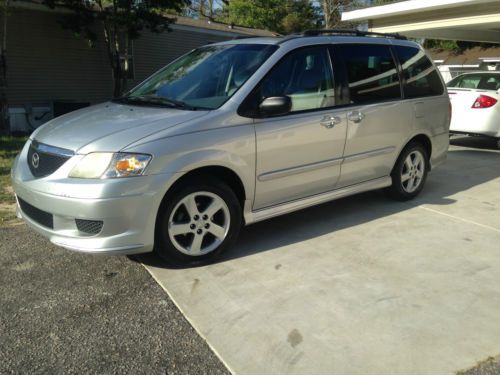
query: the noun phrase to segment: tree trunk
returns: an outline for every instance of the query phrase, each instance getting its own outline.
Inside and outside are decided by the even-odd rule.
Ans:
[[[112,43],[109,44],[112,67],[113,71],[114,85],[114,90],[113,94],[115,98],[121,96],[122,90],[122,75],[123,73],[120,60],[119,28],[117,24],[118,12],[118,0],[113,0],[113,22],[111,30],[112,34],[110,35],[110,39]]]
[[[117,36],[114,32],[115,28],[111,29],[108,26],[105,22],[102,23],[103,27],[104,36],[108,57],[112,71],[113,79],[113,97],[117,97],[121,96],[122,90],[122,71],[120,61],[119,54],[116,49],[117,42],[116,41]]]
[[[10,133],[8,103],[7,95],[6,91],[7,87],[6,68],[6,59],[5,50],[2,49],[0,59],[0,97],[0,133]]]
[[[124,59],[123,66],[120,64],[121,72],[121,86],[120,91],[121,89],[120,95],[124,92],[127,86],[128,77],[128,73],[130,68],[129,63],[129,40],[128,33],[124,33],[123,50]],[[118,63],[119,63],[121,63],[120,58],[118,58]]]
[[[9,3],[8,0],[4,0],[4,8],[2,11],[2,19],[3,23],[2,32],[2,38],[0,48],[0,133],[10,133],[8,103],[7,95],[6,91],[7,87],[7,64],[6,60],[7,40],[7,17],[8,7]]]
[[[114,82],[113,97],[120,97],[122,93],[122,80],[123,72],[122,67],[120,61],[120,56],[118,52],[114,51],[112,53],[112,66],[113,76]]]
[[[214,0],[208,0],[207,4],[208,8],[208,16],[210,20],[213,20],[214,16]]]
[[[340,7],[344,5],[348,5],[351,1],[341,0],[321,0],[321,6],[323,11],[325,26],[326,29],[329,29],[337,27],[341,20],[340,17]]]

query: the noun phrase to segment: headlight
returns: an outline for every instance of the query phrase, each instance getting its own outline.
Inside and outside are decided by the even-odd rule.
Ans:
[[[105,173],[103,177],[108,178],[116,177],[137,176],[142,175],[145,170],[151,159],[151,155],[141,154],[117,153],[113,155],[111,163]]]
[[[69,177],[82,178],[111,178],[133,176],[137,176],[142,175],[144,171],[151,159],[150,155],[143,154],[121,153],[102,153],[96,152],[87,155],[75,165],[69,174]]]

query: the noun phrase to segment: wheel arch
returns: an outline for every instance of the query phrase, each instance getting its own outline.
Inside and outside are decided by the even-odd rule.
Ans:
[[[159,217],[169,197],[178,189],[185,184],[200,177],[205,176],[216,178],[227,184],[234,191],[241,206],[241,209],[244,210],[245,202],[248,198],[248,189],[246,189],[242,179],[239,174],[232,169],[226,166],[218,164],[207,164],[209,165],[198,166],[191,169],[184,173],[178,175],[176,179],[171,182],[163,196],[156,212],[155,227],[154,233],[157,232]]]
[[[231,198],[236,215],[230,217],[241,217],[241,220],[236,220],[236,224],[231,224],[231,228],[238,228],[230,235],[226,238],[237,238],[237,234],[243,222],[243,217],[242,213],[246,199],[246,192],[241,178],[235,171],[227,167],[219,165],[207,165],[191,169],[184,173],[179,173],[177,179],[171,182],[163,196],[157,211],[156,216],[154,230],[154,250],[162,257],[171,261],[176,261],[176,257],[170,258],[166,255],[161,255],[164,243],[162,229],[164,228],[166,215],[169,211],[172,203],[171,197],[182,197],[181,189],[199,181],[203,178],[209,178],[216,179],[225,183],[235,194],[241,208],[241,212],[238,208],[238,204]],[[189,263],[194,265],[203,264],[202,255],[199,259],[192,258]],[[214,186],[222,187],[214,182]],[[212,250],[204,255],[211,254]],[[218,249],[224,247],[217,247],[214,252]],[[190,191],[196,191],[195,188]],[[174,241],[170,238],[170,242]],[[199,229],[199,236],[201,232]]]
[[[236,195],[243,209],[245,200],[247,199],[248,194],[241,178],[234,170],[226,166],[218,165],[207,165],[205,166],[201,166],[194,168],[183,174],[173,182],[164,195],[163,200],[164,200],[174,191],[184,184],[203,176],[215,178],[227,184],[233,191]]]
[[[432,151],[432,143],[430,137],[422,133],[415,136],[408,141],[405,147],[410,143],[415,142],[419,143],[423,146],[427,153],[428,159],[429,160],[431,159]]]
[[[427,153],[427,157],[428,157],[426,161],[428,170],[430,171],[431,169],[431,163],[430,163],[432,152],[432,143],[431,139],[428,135],[423,133],[418,133],[420,134],[415,135],[406,141],[404,145],[399,151],[395,160],[393,164],[393,168],[395,167],[397,162],[403,151],[408,145],[415,142],[420,144],[423,146]]]

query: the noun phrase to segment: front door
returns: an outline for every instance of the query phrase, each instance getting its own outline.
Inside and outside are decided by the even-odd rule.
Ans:
[[[259,88],[260,99],[275,96],[290,96],[292,103],[291,112],[286,115],[256,120],[255,124],[257,149],[256,172],[256,188],[254,210],[267,207],[324,192],[334,189],[339,178],[345,142],[347,126],[346,110],[335,108],[336,97],[331,62],[327,47],[319,46],[305,48],[293,51],[284,57],[262,81]]]

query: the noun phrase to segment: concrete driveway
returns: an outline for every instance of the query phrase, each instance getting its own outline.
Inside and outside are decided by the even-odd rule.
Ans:
[[[392,202],[379,192],[368,193],[305,210],[248,227],[243,233],[237,246],[223,261],[207,267],[179,270],[165,268],[156,258],[149,256],[141,258],[147,268],[216,353],[233,372],[241,374],[311,373],[358,374],[448,374],[474,366],[477,362],[500,353],[500,152],[489,149],[489,142],[478,139],[458,139],[450,149],[448,161],[430,174],[426,188],[418,199],[409,203]]]

